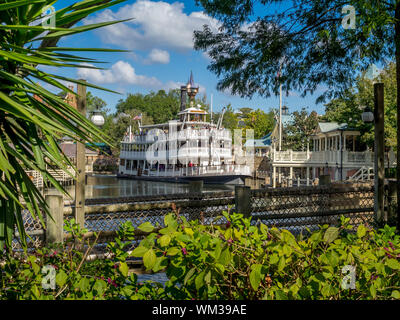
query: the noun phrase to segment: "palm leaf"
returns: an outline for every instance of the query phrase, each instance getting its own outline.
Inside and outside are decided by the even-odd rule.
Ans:
[[[64,91],[71,92],[61,81],[68,81],[98,89],[110,90],[80,80],[70,79],[57,72],[50,74],[39,69],[43,65],[58,68],[88,68],[99,69],[98,64],[102,62],[92,58],[80,56],[72,52],[124,52],[124,50],[85,48],[56,48],[57,43],[61,38],[107,26],[128,20],[99,23],[74,27],[80,20],[97,11],[126,0],[87,0],[69,5],[56,11],[57,27],[50,30],[40,24],[44,8],[57,2],[52,0],[34,0],[26,1],[19,0],[0,3],[0,45],[2,49],[0,53],[0,194],[0,251],[5,246],[11,248],[15,230],[19,233],[21,244],[26,248],[26,235],[22,214],[28,213],[37,218],[44,224],[43,214],[49,214],[43,195],[35,186],[25,170],[35,170],[41,173],[44,180],[65,194],[66,190],[51,174],[48,168],[60,168],[71,174],[68,169],[75,168],[71,162],[62,152],[56,140],[63,136],[68,136],[78,141],[92,142],[97,141],[108,143],[108,138],[86,118],[57,95],[37,84],[37,81],[49,84]],[[88,62],[92,65],[81,65]]]

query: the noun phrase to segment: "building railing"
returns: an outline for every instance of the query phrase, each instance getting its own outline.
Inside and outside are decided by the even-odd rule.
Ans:
[[[251,169],[246,165],[228,164],[223,165],[207,166],[197,166],[177,168],[144,168],[140,169],[140,170],[140,174],[144,176],[157,177],[184,177],[207,176],[239,175],[250,176],[251,174]],[[120,166],[120,172],[123,172],[124,175],[128,175],[137,176],[139,173],[138,169],[133,169],[127,170],[126,167]]]
[[[374,153],[370,151],[361,152],[345,151],[334,151],[330,150],[324,151],[306,151],[308,152],[287,150],[288,151],[273,151],[271,154],[271,160],[276,163],[305,163],[325,165],[327,163],[330,165],[336,165],[341,163],[346,164],[369,165],[373,165],[374,161]],[[389,152],[385,154],[385,165],[394,166],[395,164],[395,156],[393,152]]]
[[[206,147],[200,147],[192,148],[186,147],[182,147],[179,149],[164,151],[166,150],[162,150],[134,151],[120,151],[120,158],[130,160],[141,160],[156,161],[159,159],[167,160],[168,159],[198,158],[209,159],[210,155],[210,148]],[[211,156],[221,158],[228,159],[232,158],[232,150],[229,148],[211,148]]]
[[[131,140],[127,139],[124,143],[143,143],[150,144],[159,141],[170,141],[177,140],[182,141],[187,140],[208,139],[211,137],[218,140],[232,140],[232,136],[230,130],[219,130],[186,129],[175,132],[171,132],[166,134],[161,134],[157,136],[153,135],[134,135]]]

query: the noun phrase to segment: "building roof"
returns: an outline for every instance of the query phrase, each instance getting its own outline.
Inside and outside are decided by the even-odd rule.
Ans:
[[[199,108],[192,107],[188,108],[178,113],[178,115],[189,113],[192,114],[209,114],[204,110],[200,109],[200,108]]]
[[[327,122],[325,123],[318,123],[320,130],[321,133],[326,133],[334,131],[349,130],[353,130],[355,129],[349,128],[347,123],[342,123],[340,124],[336,122]]]
[[[267,147],[271,146],[271,133],[268,134],[260,139],[248,139],[244,145],[244,147],[254,147],[258,148],[263,147]]]

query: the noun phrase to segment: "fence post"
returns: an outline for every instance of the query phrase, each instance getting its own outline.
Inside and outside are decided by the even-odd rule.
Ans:
[[[251,188],[247,186],[242,186],[236,185],[235,188],[235,209],[236,213],[240,213],[244,215],[245,219],[251,216]]]
[[[77,176],[75,188],[75,219],[76,221],[83,229],[85,220],[85,175],[85,164],[86,160],[85,153],[86,152],[85,141],[77,142],[76,161],[77,172]],[[77,104],[77,109],[82,115],[86,115],[86,86],[78,83],[77,90],[78,95]]]
[[[192,193],[202,193],[203,189],[203,184],[204,184],[203,180],[199,180],[195,181],[190,181],[189,184],[189,192]]]
[[[375,199],[374,204],[375,218],[377,222],[387,221],[387,217],[385,217],[384,206],[384,142],[385,144],[384,137],[384,83],[374,83],[374,97],[375,103],[374,114],[375,130],[374,175]]]
[[[394,222],[395,220],[396,215],[397,211],[396,209],[398,205],[397,196],[397,181],[395,180],[389,180],[388,189],[387,209],[388,214],[387,212],[388,220],[390,222]]]
[[[45,198],[46,203],[48,206],[51,217],[48,215],[46,215],[46,243],[48,244],[59,243],[63,243],[63,234],[64,236],[63,227],[63,205],[64,207],[63,198],[61,195],[46,195]]]
[[[329,185],[331,182],[331,176],[329,175],[320,175],[319,178],[319,185]]]

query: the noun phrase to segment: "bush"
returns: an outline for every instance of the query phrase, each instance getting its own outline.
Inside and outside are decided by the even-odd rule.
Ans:
[[[286,230],[268,227],[263,224],[253,225],[240,214],[224,214],[211,225],[203,225],[196,221],[188,221],[177,213],[167,214],[164,219],[165,228],[156,228],[147,222],[138,227],[149,235],[131,252],[127,251],[134,237],[134,228],[130,222],[123,224],[115,240],[106,247],[111,258],[90,262],[85,259],[93,244],[83,241],[83,231],[72,221],[67,224],[67,230],[73,238],[60,248],[44,248],[32,254],[3,256],[0,272],[0,299],[297,299],[400,299],[400,240],[394,229],[387,226],[377,231],[363,225],[354,230],[348,223],[349,219],[342,218],[339,227],[322,226],[318,231],[310,232],[307,237],[302,235],[296,237]],[[129,273],[127,259],[132,256],[142,258],[146,269],[153,272],[165,271],[169,279],[164,285],[154,282],[137,283],[137,275]],[[53,266],[56,272],[54,289],[41,285],[46,278],[44,266]],[[355,289],[349,288],[347,280],[353,275],[342,272],[346,268],[355,267]],[[224,217],[228,223],[217,224]]]
[[[187,222],[184,217],[171,214],[165,217],[165,228],[161,229],[158,234],[152,233],[132,252],[134,256],[143,257],[144,266],[156,272],[165,268],[169,280],[166,284],[165,293],[166,298],[193,299],[400,299],[400,249],[399,236],[395,234],[395,229],[387,226],[377,232],[361,224],[354,233],[352,227],[348,225],[349,219],[342,218],[340,227],[323,226],[306,238],[300,235],[297,238],[287,230],[270,229],[263,224],[255,226],[238,214],[228,215],[225,211],[224,216],[228,221],[226,225],[203,226],[193,221]],[[342,282],[349,277],[341,272],[345,266],[355,266],[355,289],[346,289]]]

